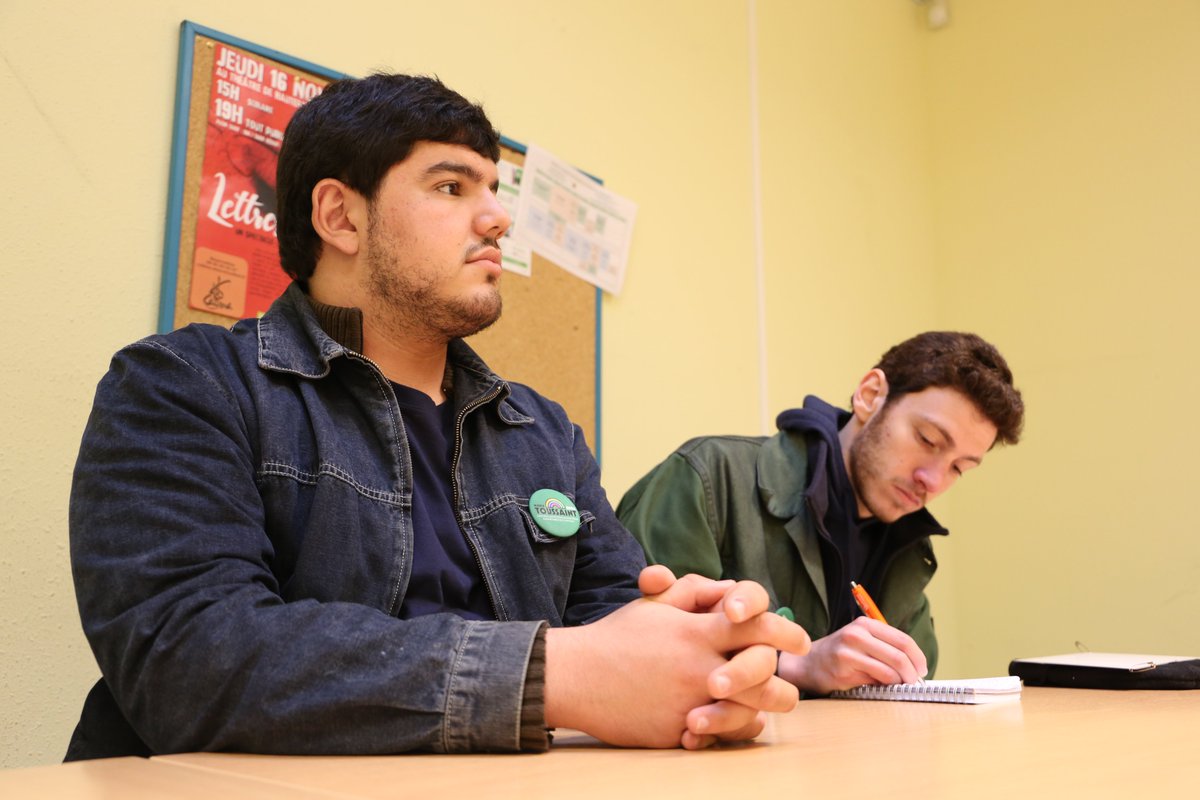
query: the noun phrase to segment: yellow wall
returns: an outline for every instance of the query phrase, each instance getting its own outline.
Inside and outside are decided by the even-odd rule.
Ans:
[[[1200,653],[1200,541],[1192,521],[1200,424],[1194,405],[1200,385],[1196,368],[1200,326],[1195,306],[1200,279],[1200,5],[1192,0],[1005,0],[956,0],[953,26],[927,37],[940,321],[949,326],[974,327],[994,338],[1014,363],[1030,409],[1025,441],[969,477],[951,499],[957,531],[952,554],[959,656],[963,670],[991,675],[1015,656],[1073,651],[1076,640],[1093,650]]]
[[[799,404],[810,392],[844,405],[859,379],[891,344],[937,324],[927,151],[927,107],[922,58],[928,36],[908,2],[790,2],[761,3],[759,53],[762,113],[764,232],[767,273],[769,407],[773,413]]]
[[[610,0],[406,3],[350,0],[334,5],[300,0],[119,0],[104,7],[65,0],[15,0],[0,5],[0,239],[4,244],[6,379],[0,386],[0,503],[0,767],[57,761],[96,669],[76,620],[66,545],[66,510],[71,466],[95,385],[116,347],[152,331],[156,320],[179,21],[192,21],[355,75],[379,69],[432,72],[485,106],[504,133],[559,153],[640,204],[626,291],[603,302],[603,423],[605,480],[613,499],[685,437],[704,432],[759,432],[763,419],[814,391],[838,402],[888,344],[920,329],[945,326],[978,329],[1009,354],[1032,409],[1025,444],[994,456],[934,510],[954,529],[933,594],[944,650],[942,675],[999,674],[1011,656],[1069,649],[1077,638],[1093,648],[1197,652],[1199,545],[1187,535],[1188,451],[1198,436],[1188,402],[1196,384],[1185,349],[1196,337],[1188,302],[1196,281],[1197,140],[1198,6],[1189,0],[1141,4],[1111,0],[951,0],[952,25],[931,33],[909,0]],[[760,371],[755,255],[765,269],[766,380]],[[753,106],[758,101],[762,248],[756,249]],[[1104,434],[1138,411],[1138,436]]]

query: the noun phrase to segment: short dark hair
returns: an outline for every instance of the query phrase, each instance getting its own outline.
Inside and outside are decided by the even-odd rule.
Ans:
[[[480,105],[470,102],[434,77],[376,73],[363,79],[336,80],[296,111],[285,132],[277,164],[277,233],[281,264],[285,272],[297,280],[307,280],[315,269],[322,243],[311,225],[312,189],[324,178],[336,178],[372,201],[387,171],[407,157],[417,142],[430,141],[464,145],[494,162],[499,159],[500,138]]]
[[[887,377],[889,403],[905,395],[933,387],[952,388],[964,394],[997,428],[996,442],[1011,445],[1019,441],[1024,419],[1024,404],[1020,392],[1013,386],[1013,375],[1004,358],[992,344],[972,333],[933,331],[919,334],[889,349],[875,366]]]

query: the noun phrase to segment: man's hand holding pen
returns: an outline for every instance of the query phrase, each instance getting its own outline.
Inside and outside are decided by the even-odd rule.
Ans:
[[[821,695],[866,684],[920,683],[928,670],[924,654],[913,639],[906,633],[887,624],[881,612],[861,586],[852,583],[852,594],[865,614],[842,628],[813,642],[808,655],[800,656],[784,653],[780,657],[779,675],[806,692]]]

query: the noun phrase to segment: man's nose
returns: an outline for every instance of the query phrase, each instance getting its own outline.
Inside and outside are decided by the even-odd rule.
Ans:
[[[919,467],[914,474],[915,483],[923,490],[927,500],[936,496],[948,487],[952,479],[949,468],[939,464],[926,464]]]
[[[480,235],[499,240],[512,224],[511,216],[493,193],[487,191],[484,198],[482,207],[477,215],[476,222],[477,231]]]

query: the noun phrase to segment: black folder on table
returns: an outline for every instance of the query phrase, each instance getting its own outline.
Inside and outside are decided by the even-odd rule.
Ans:
[[[1013,659],[1009,665],[1009,674],[1019,676],[1027,686],[1041,686],[1100,689],[1200,689],[1200,658],[1187,656],[1173,656],[1115,653],[1081,652],[1063,655]]]

